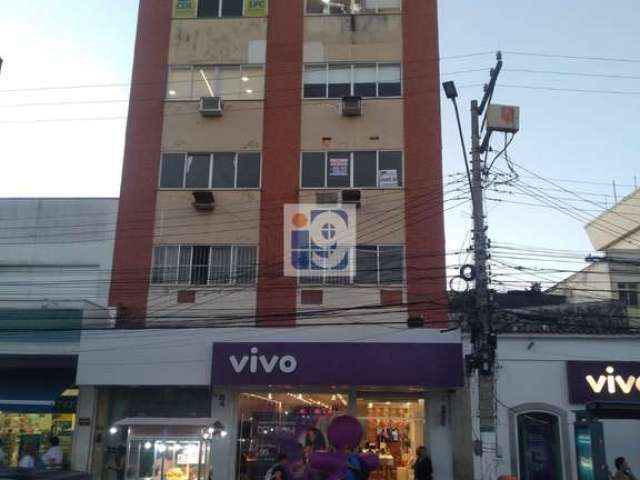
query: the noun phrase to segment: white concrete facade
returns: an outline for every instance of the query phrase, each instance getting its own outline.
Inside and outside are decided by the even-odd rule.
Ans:
[[[496,395],[498,418],[497,441],[498,475],[519,475],[517,417],[521,413],[541,411],[556,415],[560,421],[560,439],[564,480],[576,480],[576,452],[573,425],[575,421],[575,411],[584,410],[584,405],[570,403],[569,398],[566,362],[570,360],[577,361],[631,361],[640,362],[640,337],[624,336],[526,335],[501,335],[498,344],[498,361]],[[613,459],[623,455],[636,465],[640,460],[640,421],[625,421],[603,420],[608,468],[613,469]],[[474,403],[474,416],[477,420],[477,399]],[[476,466],[482,459],[476,458]],[[474,430],[478,432],[476,420]]]

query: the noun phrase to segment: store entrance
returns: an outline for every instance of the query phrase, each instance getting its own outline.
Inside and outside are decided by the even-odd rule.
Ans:
[[[409,480],[413,475],[412,466],[415,459],[416,448],[424,444],[425,424],[425,403],[423,399],[391,397],[387,398],[372,396],[359,396],[356,405],[358,418],[362,424],[364,433],[361,449],[379,455],[381,468],[371,474],[371,478],[377,480]]]

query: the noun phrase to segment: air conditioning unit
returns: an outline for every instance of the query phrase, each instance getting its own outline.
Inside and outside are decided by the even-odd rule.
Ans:
[[[193,194],[194,201],[192,204],[194,208],[198,211],[206,212],[210,212],[214,210],[214,197],[212,192],[208,191],[194,191]]]
[[[343,190],[341,193],[341,197],[342,203],[347,204],[354,204],[358,209],[361,204],[361,191],[354,189],[350,189],[348,190]]]
[[[362,97],[358,96],[344,96],[341,101],[341,105],[340,109],[343,116],[362,116]]]
[[[223,115],[224,107],[224,103],[222,97],[200,97],[200,103],[199,110],[202,116],[209,117],[215,117]]]
[[[338,196],[337,192],[333,191],[329,191],[325,192],[316,192],[316,204],[338,204]]]

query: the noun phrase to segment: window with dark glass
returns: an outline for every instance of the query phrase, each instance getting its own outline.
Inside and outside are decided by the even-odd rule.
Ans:
[[[243,16],[243,4],[244,0],[222,0],[221,16],[225,17],[226,16]]]
[[[377,246],[360,246],[356,248],[356,274],[354,280],[355,283],[360,284],[378,284],[378,261]]]
[[[546,412],[528,412],[517,415],[519,461],[519,478],[528,479],[562,480],[564,478],[562,465],[559,421],[557,416]]]
[[[396,246],[379,246],[379,284],[398,284],[403,282],[404,268],[404,251],[402,247]]]
[[[619,296],[620,300],[628,306],[637,307],[639,306],[639,295],[640,291],[638,283],[618,283],[618,288]]]
[[[380,64],[378,67],[378,96],[383,97],[390,97],[401,96],[402,93],[401,88],[401,68],[399,64]]]
[[[328,96],[334,98],[338,98],[351,95],[351,66],[344,64],[330,64],[328,72]]]
[[[319,152],[306,152],[302,154],[302,179],[301,183],[303,187],[317,187],[321,188],[325,186],[325,153]]]
[[[327,156],[327,188],[341,188],[350,186],[351,166],[351,156],[349,152],[329,152]]]
[[[304,69],[304,98],[325,98],[327,95],[327,67],[326,63],[321,65],[307,65]]]
[[[214,153],[213,167],[212,188],[233,188],[235,179],[235,153]]]
[[[353,92],[355,96],[368,97],[375,97],[377,93],[376,86],[376,64],[365,64],[361,65],[354,65],[354,88]]]
[[[213,17],[218,17],[220,10],[220,0],[198,0],[198,17],[202,18]]]
[[[366,151],[362,152],[353,152],[353,187],[377,187],[377,172],[376,161],[377,151]]]
[[[210,154],[194,154],[192,155],[187,155],[185,175],[185,188],[208,188],[210,180]]]
[[[182,188],[184,180],[185,157],[184,154],[179,154],[170,153],[162,155],[160,186],[166,188]]]
[[[237,160],[237,171],[236,188],[257,188],[260,184],[260,154],[256,153],[239,153]]]
[[[402,186],[402,151],[359,151],[357,152],[306,152],[302,153],[301,186],[305,188],[395,188]]]
[[[154,248],[154,263],[152,277],[152,282],[158,284],[224,285],[237,284],[250,284],[255,282],[257,267],[257,248],[250,246],[199,246],[181,245],[179,246],[160,246]]]

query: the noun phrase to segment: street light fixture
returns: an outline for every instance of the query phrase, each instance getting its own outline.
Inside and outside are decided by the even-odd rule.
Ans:
[[[460,118],[458,106],[456,100],[458,93],[454,81],[447,81],[442,83],[442,84],[446,97],[451,100],[454,106],[458,129],[461,142],[466,171],[469,184],[470,191],[472,191],[472,183],[471,174],[469,166],[462,128]]]
[[[458,93],[457,90],[453,81],[447,81],[442,84],[445,94],[448,99],[453,100],[458,97]]]

